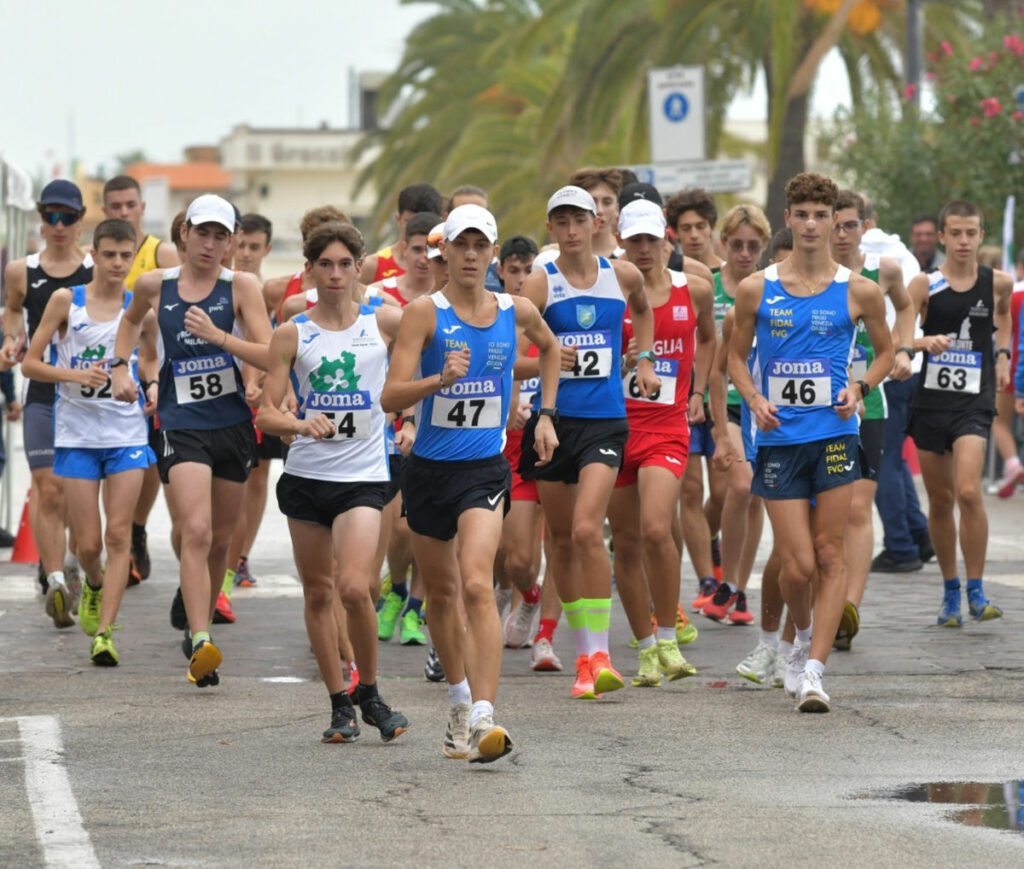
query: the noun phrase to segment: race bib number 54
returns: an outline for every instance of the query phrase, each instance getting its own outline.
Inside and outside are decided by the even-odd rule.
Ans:
[[[769,400],[778,406],[813,407],[826,407],[832,404],[830,360],[822,358],[808,358],[806,359],[774,359],[769,362],[767,373]]]
[[[372,403],[369,391],[341,392],[313,392],[308,393],[304,409],[305,417],[324,416],[335,425],[335,434],[323,439],[337,441],[349,439],[366,439],[370,437],[372,425]]]
[[[233,363],[230,354],[222,353],[200,357],[171,360],[172,374],[177,402],[181,405],[207,401],[238,392]]]

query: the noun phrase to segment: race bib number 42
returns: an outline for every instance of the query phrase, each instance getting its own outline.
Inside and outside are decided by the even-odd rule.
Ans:
[[[635,370],[631,371],[623,381],[623,391],[626,399],[645,402],[651,402],[664,405],[675,405],[679,364],[677,360],[667,359],[659,359],[655,361],[654,370],[661,383],[660,388],[646,398],[641,395]]]
[[[324,416],[335,426],[335,434],[322,440],[340,441],[350,439],[360,440],[370,438],[372,426],[372,403],[369,391],[341,392],[312,392],[308,393],[304,409],[305,417]]]
[[[807,358],[805,359],[772,359],[769,363],[767,373],[769,400],[778,406],[813,407],[826,407],[832,404],[830,360],[822,358]]]
[[[181,405],[207,401],[238,392],[234,367],[231,356],[227,352],[200,357],[171,360],[172,374],[177,402]]]
[[[561,378],[601,379],[610,377],[612,370],[612,340],[610,331],[561,333],[558,337],[562,345],[575,347],[577,351],[573,368],[559,372]]]
[[[925,388],[957,393],[976,394],[980,393],[982,357],[980,352],[957,350],[948,350],[938,354],[929,354],[925,384]]]
[[[502,418],[501,377],[486,377],[464,378],[435,393],[432,402],[431,422],[434,426],[451,429],[490,429],[503,427],[504,422]]]

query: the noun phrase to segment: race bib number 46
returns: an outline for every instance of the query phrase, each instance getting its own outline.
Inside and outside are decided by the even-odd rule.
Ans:
[[[822,358],[808,358],[806,359],[774,359],[769,362],[767,373],[769,400],[779,406],[814,407],[826,407],[832,405],[830,360]]]
[[[925,384],[925,388],[957,393],[976,394],[980,393],[982,357],[980,352],[957,350],[948,350],[938,354],[929,354]]]
[[[341,392],[313,392],[308,393],[304,409],[305,417],[323,416],[335,425],[335,434],[322,440],[340,441],[350,439],[366,439],[370,437],[372,426],[372,403],[369,391]]]
[[[231,355],[224,353],[200,357],[171,360],[172,374],[178,404],[183,405],[211,400],[237,392],[237,383]]]
[[[501,377],[486,377],[464,378],[435,393],[432,402],[431,422],[434,426],[451,429],[492,429],[502,427]]]
[[[646,398],[641,395],[635,369],[629,373],[623,381],[623,390],[625,398],[636,401],[649,402],[665,405],[675,405],[679,364],[677,360],[667,359],[659,359],[655,361],[654,370],[661,383],[660,388]]]
[[[601,379],[610,377],[612,370],[612,340],[610,331],[561,333],[558,337],[562,345],[575,347],[577,351],[573,368],[559,372],[561,378]]]

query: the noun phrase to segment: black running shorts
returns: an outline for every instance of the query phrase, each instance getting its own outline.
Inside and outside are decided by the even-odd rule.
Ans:
[[[407,458],[402,485],[402,493],[409,527],[415,533],[441,540],[450,540],[456,535],[460,515],[471,508],[481,508],[493,511],[500,506],[505,514],[510,506],[511,470],[505,457],[500,454],[493,457],[471,461],[435,461],[412,455]]]
[[[173,430],[161,429],[157,453],[159,474],[162,482],[168,483],[170,469],[179,463],[198,463],[211,467],[214,477],[235,482],[245,482],[256,462],[256,439],[251,421],[245,421],[224,428],[208,430]]]

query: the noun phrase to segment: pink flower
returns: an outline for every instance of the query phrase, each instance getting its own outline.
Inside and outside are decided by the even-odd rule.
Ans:
[[[1003,43],[1006,49],[1019,56],[1024,55],[1024,42],[1018,34],[1011,34],[1010,35],[1004,36]]]
[[[976,72],[983,68],[984,64],[984,60],[979,57],[974,57],[969,63],[969,68],[971,72]]]
[[[935,73],[931,71],[926,72],[926,80],[930,81],[934,81],[936,77]]]
[[[1001,102],[997,98],[991,97],[981,100],[980,103],[984,116],[988,118],[994,117],[1000,114],[1002,110]]]
[[[945,55],[950,56],[953,54],[953,47],[950,42],[946,41],[942,41],[940,44],[940,48]]]
[[[914,99],[917,93],[917,86],[912,83],[906,85],[904,89],[903,94],[905,100],[910,101]]]
[[[981,119],[977,117],[969,117],[969,123],[973,126],[978,127],[981,123]]]
[[[1018,122],[1024,120],[1024,111],[1020,110],[1017,110],[1012,113],[1011,119]]]

